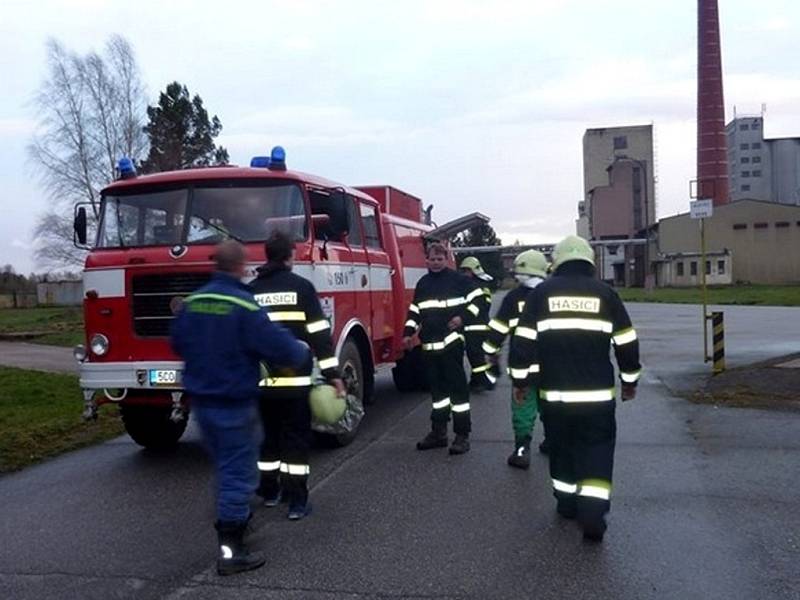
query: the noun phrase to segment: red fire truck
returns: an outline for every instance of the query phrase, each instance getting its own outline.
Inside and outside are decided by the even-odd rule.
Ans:
[[[86,260],[83,277],[86,345],[75,347],[87,418],[96,417],[98,404],[118,403],[127,432],[138,444],[155,449],[174,445],[186,429],[190,402],[181,391],[182,364],[170,349],[168,335],[173,312],[181,300],[211,278],[213,245],[230,237],[246,245],[250,277],[265,260],[263,241],[277,228],[292,234],[297,242],[295,271],[313,282],[330,322],[347,390],[348,411],[334,427],[315,424],[315,429],[344,445],[353,439],[364,414],[364,405],[372,401],[375,367],[396,362],[393,374],[398,389],[413,390],[419,383],[416,352],[404,355],[401,342],[405,313],[417,281],[425,272],[424,239],[444,239],[486,217],[474,214],[444,228],[433,229],[419,199],[389,186],[347,187],[313,175],[287,170],[284,150],[277,146],[269,157],[254,157],[249,168],[215,167],[137,176],[130,160],[121,159],[118,179],[102,191],[96,237]],[[87,208],[78,204],[75,211],[76,244],[87,247]]]

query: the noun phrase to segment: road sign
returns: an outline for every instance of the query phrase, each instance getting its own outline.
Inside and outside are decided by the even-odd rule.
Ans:
[[[697,200],[690,202],[690,215],[692,219],[703,219],[712,217],[713,213],[713,199],[703,199],[701,200]]]

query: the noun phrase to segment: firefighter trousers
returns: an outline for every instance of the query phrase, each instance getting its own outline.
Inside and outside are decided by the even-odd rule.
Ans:
[[[471,423],[469,397],[469,389],[463,363],[464,347],[460,341],[447,345],[443,350],[429,351],[423,351],[422,358],[432,395],[432,407],[431,418],[433,430],[446,431],[451,412],[453,419],[453,429],[456,434],[463,435],[468,435],[471,429]]]
[[[481,386],[492,389],[496,381],[496,376],[491,370],[491,365],[488,361],[482,346],[488,335],[488,325],[486,330],[469,331],[465,330],[464,334],[466,341],[466,351],[468,360],[471,368],[470,385],[477,386]]]
[[[616,436],[615,404],[614,400],[602,402],[582,403],[542,402],[550,448],[549,452],[550,470],[554,494],[560,507],[575,513],[581,523],[599,522],[609,510]]]
[[[530,441],[538,412],[538,406],[539,400],[536,388],[531,388],[522,403],[518,404],[514,399],[514,389],[512,388],[511,408],[512,416],[512,424],[515,440],[515,444],[518,446]]]
[[[312,435],[311,428],[311,416],[308,397],[310,392],[310,386],[299,386],[282,388],[263,389],[260,401],[260,412],[264,434],[258,464],[260,475],[259,495],[270,499],[281,492],[290,503],[305,504],[308,496],[307,482],[310,471],[309,456]]]

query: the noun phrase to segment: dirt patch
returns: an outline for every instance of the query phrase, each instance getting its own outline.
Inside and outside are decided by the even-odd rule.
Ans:
[[[800,368],[788,366],[779,366],[800,359],[800,354],[794,354],[746,366],[728,370],[707,380],[702,388],[691,394],[690,400],[697,403],[710,404],[738,407],[796,411],[800,412]]]

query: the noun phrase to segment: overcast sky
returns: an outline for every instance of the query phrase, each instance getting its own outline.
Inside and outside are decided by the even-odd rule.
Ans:
[[[201,1],[0,0],[0,265],[10,263],[23,272],[34,270],[31,233],[36,217],[48,202],[24,153],[37,119],[29,101],[45,75],[45,41],[52,36],[74,51],[100,50],[111,32],[122,34],[133,44],[151,100],[173,79],[186,84],[224,124],[219,142],[228,148],[233,163],[245,164],[277,143],[286,147],[289,166],[349,184],[391,184],[433,203],[438,223],[475,209],[486,213],[503,241],[547,242],[573,232],[577,204],[582,196],[581,134],[588,127],[655,123],[658,215],[663,216],[687,210],[689,180],[694,177],[695,137],[696,0],[635,0],[413,1]],[[727,117],[737,111],[757,114],[766,103],[766,136],[800,136],[800,4],[795,0],[720,0]]]

